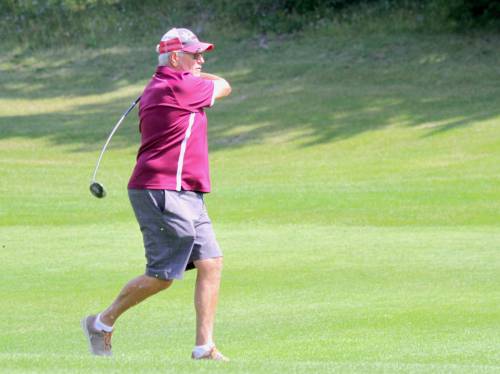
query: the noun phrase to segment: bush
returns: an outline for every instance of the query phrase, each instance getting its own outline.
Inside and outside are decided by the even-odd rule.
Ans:
[[[442,1],[442,5],[448,8],[448,17],[455,22],[457,28],[460,29],[483,27],[488,27],[497,29],[500,29],[500,2],[491,0],[449,0],[447,1]]]
[[[258,34],[275,33],[292,33],[319,21],[336,19],[342,22],[353,22],[357,14],[384,20],[386,14],[404,9],[413,9],[412,14],[445,29],[449,27],[450,20],[456,29],[466,30],[486,26],[498,27],[500,8],[498,1],[478,0],[275,0],[147,0],[140,1],[130,0],[1,0],[0,5],[0,31],[3,37],[1,43],[20,43],[34,47],[44,47],[62,44],[82,44],[88,46],[132,42],[161,35],[169,25],[186,25],[198,33],[213,30],[222,30],[237,35],[242,32]],[[376,9],[376,12],[366,12],[367,9]]]

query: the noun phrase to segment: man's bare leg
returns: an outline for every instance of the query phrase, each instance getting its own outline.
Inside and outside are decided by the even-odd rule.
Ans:
[[[213,343],[213,334],[216,310],[220,285],[223,260],[219,257],[217,258],[195,261],[194,264],[197,269],[197,275],[195,292],[196,326],[196,345],[198,346]]]
[[[115,300],[107,309],[100,314],[100,318],[103,323],[112,327],[120,315],[130,308],[136,305],[151,296],[167,288],[172,284],[173,280],[163,280],[145,275],[141,275],[127,283]]]

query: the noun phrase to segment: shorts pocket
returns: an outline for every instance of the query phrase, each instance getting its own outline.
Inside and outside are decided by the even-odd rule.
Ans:
[[[165,191],[163,190],[148,190],[148,193],[153,203],[158,210],[163,213],[165,210]]]

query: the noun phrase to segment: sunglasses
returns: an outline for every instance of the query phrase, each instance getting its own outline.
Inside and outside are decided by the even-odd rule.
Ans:
[[[194,53],[182,52],[183,54],[191,56],[194,60],[199,60],[204,57],[204,54],[202,53]]]

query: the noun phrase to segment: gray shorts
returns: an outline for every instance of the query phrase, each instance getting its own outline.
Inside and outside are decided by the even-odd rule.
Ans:
[[[155,190],[147,190],[129,189],[128,192],[130,201],[142,232],[147,262],[146,269],[146,275],[165,280],[170,279],[182,279],[184,271],[194,268],[194,261],[211,258],[221,257],[222,253],[215,237],[210,219],[207,212],[202,193],[187,191]]]

